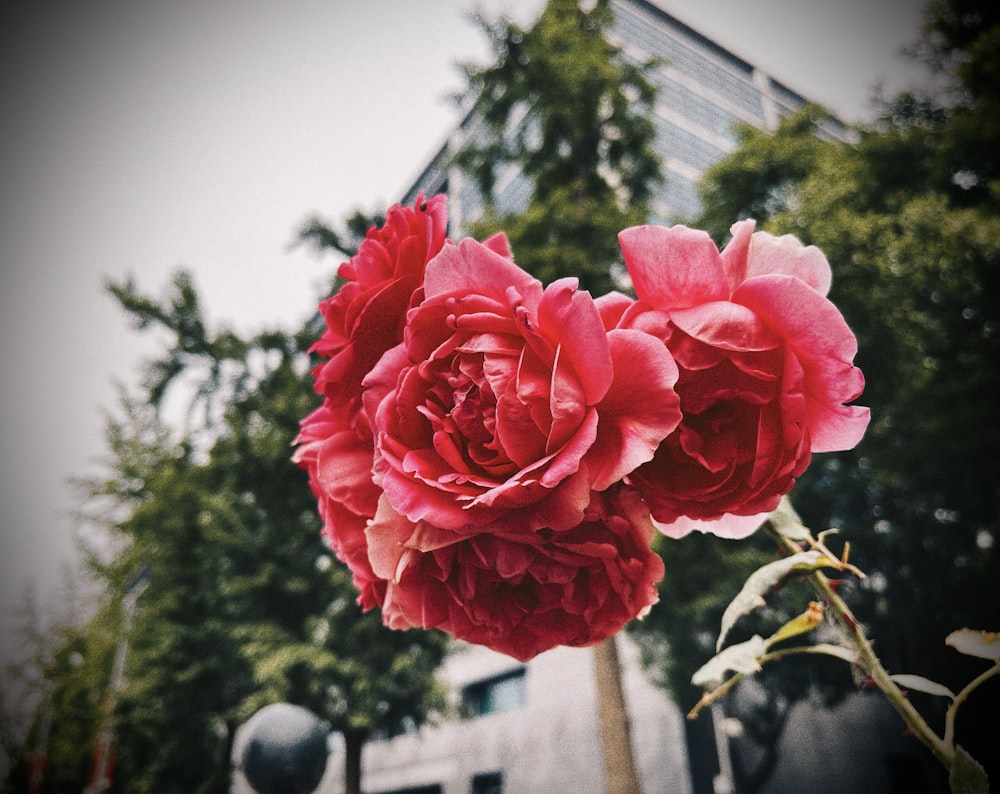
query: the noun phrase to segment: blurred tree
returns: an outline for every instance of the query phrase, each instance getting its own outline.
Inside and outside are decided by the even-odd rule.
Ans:
[[[528,30],[503,17],[493,21],[478,15],[477,20],[490,41],[494,61],[488,66],[465,65],[467,88],[460,101],[474,104],[473,114],[484,133],[473,133],[457,155],[457,164],[474,178],[487,203],[485,217],[473,225],[472,234],[481,238],[501,229],[507,233],[519,264],[544,282],[573,275],[596,296],[613,289],[612,264],[621,260],[616,237],[618,230],[649,219],[652,193],[661,180],[660,162],[653,148],[655,133],[650,117],[656,91],[646,74],[653,64],[636,65],[606,39],[613,20],[609,0],[581,4],[573,0],[549,0],[539,20]],[[511,167],[517,169],[529,195],[525,206],[512,207],[495,193],[498,176]]]
[[[155,328],[169,335],[164,354],[149,365],[140,397],[122,400],[122,416],[108,422],[108,477],[87,482],[89,520],[105,533],[106,543],[91,556],[93,572],[108,586],[95,618],[73,642],[104,640],[104,678],[88,677],[86,688],[61,674],[54,677],[61,699],[54,701],[50,748],[52,768],[71,763],[63,744],[81,747],[75,731],[90,736],[85,752],[93,748],[93,716],[81,722],[67,708],[68,699],[86,700],[77,711],[96,714],[94,695],[105,696],[111,639],[121,625],[121,599],[128,581],[143,567],[150,573],[130,635],[127,675],[113,714],[116,791],[227,791],[230,760],[235,729],[266,704],[282,700],[308,708],[345,736],[348,794],[359,792],[361,747],[367,738],[422,723],[443,700],[433,675],[447,648],[443,633],[386,630],[377,611],[362,615],[349,574],[323,543],[315,503],[302,472],[290,462],[291,444],[302,418],[318,401],[310,388],[305,348],[313,333],[265,332],[246,339],[226,330],[208,331],[189,275],[180,272],[163,300],[143,296],[130,281],[108,287],[140,328]],[[180,439],[159,412],[175,382],[193,396],[187,429]],[[68,641],[60,644],[59,654],[71,653]]]
[[[296,238],[297,243],[309,245],[317,252],[331,251],[350,257],[356,253],[368,230],[374,227],[384,225],[385,213],[381,211],[366,211],[356,207],[341,223],[335,226],[330,224],[317,215],[313,215],[305,219],[299,227]]]
[[[815,133],[823,111],[812,106],[785,120],[773,134],[744,128],[739,149],[709,172],[703,185],[704,215],[693,224],[710,230],[720,243],[735,220],[755,216],[761,229],[795,235],[825,252],[835,273],[831,295],[860,339],[857,361],[868,379],[862,403],[872,407],[873,421],[864,441],[854,450],[817,458],[791,496],[807,524],[818,529],[839,526],[854,551],[853,560],[871,575],[863,585],[847,584],[847,598],[868,626],[881,658],[893,672],[914,672],[959,688],[981,669],[943,644],[948,632],[964,626],[996,630],[1000,625],[1000,579],[997,575],[1000,528],[1000,427],[996,420],[996,396],[1000,391],[1000,319],[996,297],[1000,288],[1000,183],[997,172],[1000,71],[1000,15],[995,5],[969,0],[936,0],[928,6],[924,39],[915,51],[943,70],[937,93],[904,94],[885,104],[880,119],[860,131],[858,143],[823,141]],[[717,626],[722,607],[739,587],[695,589],[670,577],[671,568],[685,571],[719,554],[717,565],[743,578],[756,563],[746,545],[770,554],[765,538],[732,545],[701,539],[666,544],[667,573],[662,601],[639,632],[665,631],[666,640],[646,641],[649,656],[664,664],[672,691],[685,699],[685,683],[700,662],[690,656],[701,632]],[[997,777],[1000,772],[989,746],[996,733],[986,716],[1000,705],[996,686],[977,692],[959,723],[959,741]],[[931,712],[941,705],[915,694]]]

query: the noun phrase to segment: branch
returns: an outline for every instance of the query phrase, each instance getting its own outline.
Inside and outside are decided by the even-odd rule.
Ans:
[[[861,625],[845,602],[836,591],[825,574],[817,570],[808,574],[808,579],[827,604],[829,611],[841,627],[857,655],[856,662],[867,674],[903,719],[912,733],[950,770],[955,758],[954,746],[947,743],[932,730],[921,715],[913,706],[874,653]],[[763,527],[783,550],[790,554],[796,554],[802,550],[799,542],[792,538],[803,538],[810,547],[822,543],[813,539],[810,531],[802,525],[786,496],[780,508],[773,512]]]

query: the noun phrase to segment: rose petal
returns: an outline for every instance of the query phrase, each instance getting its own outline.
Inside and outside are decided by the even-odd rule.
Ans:
[[[783,337],[794,352],[803,369],[803,391],[806,402],[806,421],[812,441],[812,451],[820,452],[851,449],[861,440],[870,419],[870,409],[843,404],[858,398],[863,389],[864,379],[860,370],[851,363],[857,351],[857,341],[837,308],[830,302],[798,278],[782,275],[767,275],[745,281],[733,295],[733,300],[750,308]]]
[[[365,442],[350,431],[335,433],[318,447],[316,474],[317,482],[327,495],[340,503],[347,509],[363,516],[372,515],[379,491],[372,481],[373,450],[370,442]]]
[[[438,255],[428,263],[424,276],[425,300],[444,294],[462,295],[467,294],[486,295],[505,302],[508,289],[513,288],[518,294],[540,297],[541,284],[509,259],[483,244],[466,237],[457,244],[446,243]]]
[[[597,307],[606,331],[616,328],[626,310],[634,304],[635,300],[624,294],[613,290],[595,299],[595,303]]]
[[[770,511],[753,515],[745,516],[725,514],[713,520],[697,519],[681,516],[672,522],[664,523],[654,520],[654,525],[662,534],[675,539],[680,539],[694,531],[712,534],[722,538],[736,540],[745,538],[754,533],[769,516]]]
[[[618,237],[628,271],[638,298],[659,309],[670,309],[688,307],[711,301],[724,300],[730,295],[727,278],[719,252],[707,233],[678,225],[669,228],[648,225],[628,228],[619,233]]]
[[[508,238],[505,233],[501,231],[496,233],[483,241],[483,245],[503,257],[509,259],[513,259],[513,255]]]
[[[805,246],[793,235],[774,236],[766,232],[758,232],[752,235],[747,256],[746,279],[769,274],[785,274],[794,276],[803,281],[824,296],[829,292],[832,279],[832,271],[826,258],[820,249],[813,245]]]
[[[681,419],[678,397],[674,389],[677,378],[677,367],[667,348],[657,339],[639,331],[615,330],[607,336],[614,363],[614,382],[598,408],[599,420],[596,439],[586,457],[595,490],[603,490],[652,458],[658,446],[676,427]]]
[[[554,282],[546,288],[538,307],[539,329],[551,339],[559,339],[560,358],[571,366],[582,387],[586,404],[594,405],[604,396],[612,381],[613,371],[603,323],[597,308],[589,293],[577,289],[576,279],[566,278]]]
[[[730,293],[747,277],[747,256],[756,223],[752,218],[735,223],[731,226],[730,231],[732,236],[730,241],[721,252],[721,257],[727,277],[727,281]]]
[[[670,311],[671,321],[689,336],[715,349],[731,351],[761,351],[775,349],[780,341],[767,325],[752,311],[743,306],[727,301],[716,301],[689,308]]]

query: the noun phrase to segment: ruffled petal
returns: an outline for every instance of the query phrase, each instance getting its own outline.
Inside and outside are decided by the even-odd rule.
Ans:
[[[619,233],[618,238],[637,297],[658,309],[667,310],[692,306],[707,302],[727,299],[729,295],[727,276],[718,250],[707,233],[678,225],[669,228],[649,225],[628,228]]]
[[[813,245],[805,246],[793,235],[774,236],[766,232],[757,232],[752,236],[747,257],[746,279],[769,274],[784,274],[793,276],[801,280],[825,297],[829,291],[832,279],[832,271],[826,258],[820,249]]]
[[[595,490],[603,490],[651,459],[659,445],[681,422],[680,401],[674,389],[678,374],[677,367],[667,348],[657,339],[639,331],[617,330],[607,335],[615,367],[615,376],[612,386],[597,408],[599,417],[597,437],[586,458]]]
[[[857,351],[857,340],[837,308],[804,282],[794,276],[770,275],[750,279],[738,288],[732,299],[750,308],[785,339],[785,344],[792,349],[802,368],[802,390],[805,397],[806,420],[814,452],[852,449],[862,438],[870,419],[869,408],[844,405],[859,397],[864,387],[863,373],[851,363]]]

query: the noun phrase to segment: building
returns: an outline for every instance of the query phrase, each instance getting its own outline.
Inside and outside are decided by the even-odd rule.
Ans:
[[[772,130],[781,118],[804,106],[807,100],[755,66],[708,39],[665,10],[666,2],[654,3],[647,0],[612,0],[615,21],[608,38],[630,58],[642,64],[654,59],[661,64],[652,76],[659,93],[653,115],[657,133],[656,143],[666,179],[654,207],[655,222],[676,223],[692,219],[700,209],[697,186],[702,173],[736,148],[736,127],[741,123]],[[460,237],[466,225],[483,213],[483,198],[473,183],[455,168],[448,166],[453,154],[467,142],[484,133],[473,107],[426,165],[401,202],[411,205],[419,191],[427,195],[443,192],[449,195],[451,236]],[[515,212],[528,200],[530,185],[514,166],[498,176],[494,194],[498,206]],[[843,126],[830,122],[820,133],[841,139],[849,134]]]
[[[584,794],[603,794],[605,784],[598,728],[593,650],[586,648],[555,648],[523,664],[486,648],[464,644],[444,662],[441,678],[452,686],[454,706],[466,716],[366,745],[363,755],[363,787],[366,794],[529,794],[540,792]],[[666,694],[643,676],[635,647],[622,635],[617,639],[623,663],[623,687],[630,714],[635,761],[645,792],[691,793],[684,735],[683,716]],[[323,785],[318,789],[326,794],[341,794],[343,754],[335,744]]]

